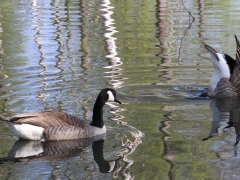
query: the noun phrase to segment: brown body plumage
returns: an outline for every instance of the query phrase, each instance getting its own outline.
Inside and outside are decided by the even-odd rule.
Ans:
[[[218,83],[215,90],[214,91],[210,96],[211,97],[226,97],[239,96],[238,91],[235,86],[230,82],[228,78],[222,78]]]
[[[36,126],[41,127],[44,129],[43,134],[43,138],[49,140],[73,139],[75,139],[89,137],[96,136],[95,131],[94,132],[95,127],[90,125],[87,121],[82,120],[79,118],[75,116],[66,113],[54,111],[41,111],[43,112],[26,113],[15,116],[11,118],[8,122],[10,122],[20,124],[27,124]]]

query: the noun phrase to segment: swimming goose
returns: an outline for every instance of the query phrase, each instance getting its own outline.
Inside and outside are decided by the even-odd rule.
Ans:
[[[113,101],[122,104],[117,98],[115,90],[110,88],[106,88],[101,90],[98,96],[94,105],[93,112],[92,122],[90,124],[86,121],[82,120],[75,116],[66,113],[54,111],[44,111],[38,112],[28,113],[17,115],[9,119],[4,117],[0,117],[0,120],[6,121],[8,125],[14,134],[18,137],[23,139],[34,140],[39,140],[43,141],[50,140],[62,140],[83,138],[96,136],[102,134],[106,133],[106,128],[103,121],[102,110],[103,107],[107,101]]]
[[[210,82],[209,90],[207,94],[210,97],[228,97],[239,96],[240,94],[240,44],[238,40],[236,34],[235,37],[237,45],[236,60],[233,59],[233,58],[226,54],[222,53],[217,53],[211,46],[204,44],[204,46],[210,53],[212,62],[213,62],[214,67],[214,71],[212,76]]]

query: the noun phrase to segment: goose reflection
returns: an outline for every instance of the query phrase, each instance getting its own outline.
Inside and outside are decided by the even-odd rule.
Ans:
[[[38,141],[33,141],[25,140],[21,139],[15,142],[13,146],[9,152],[7,157],[0,159],[0,164],[8,162],[21,162],[38,161],[53,160],[60,159],[69,158],[77,156],[82,152],[85,147],[92,145],[93,155],[94,159],[98,165],[101,173],[109,173],[114,171],[117,167],[118,162],[120,158],[114,160],[108,161],[105,160],[103,154],[103,147],[105,138],[105,134],[100,136],[96,136],[91,138],[86,138],[73,140],[51,141],[42,142]]]
[[[213,100],[212,101],[210,105],[210,106],[213,113],[213,118],[212,127],[209,136],[203,139],[203,140],[207,140],[217,134],[221,134],[222,133],[227,129],[233,127],[234,127],[236,134],[236,141],[234,145],[235,146],[239,143],[240,137],[240,99],[238,98],[218,98]]]

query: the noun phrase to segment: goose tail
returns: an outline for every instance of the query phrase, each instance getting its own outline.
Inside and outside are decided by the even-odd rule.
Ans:
[[[240,64],[240,44],[238,39],[236,35],[235,34],[235,38],[237,46],[236,59],[236,60],[239,66]]]
[[[235,33],[235,38],[237,46],[239,46],[239,41]]]

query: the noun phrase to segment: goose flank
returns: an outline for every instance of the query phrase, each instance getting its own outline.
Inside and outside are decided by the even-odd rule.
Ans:
[[[86,121],[82,120],[77,117],[63,112],[53,111],[45,111],[29,113],[26,113],[14,116],[9,119],[5,117],[0,117],[0,120],[6,121],[12,132],[18,137],[23,139],[34,140],[39,140],[43,141],[50,140],[60,140],[75,139],[91,137],[106,133],[106,128],[104,124],[103,117],[103,111],[102,109],[106,102],[111,101],[121,104],[121,102],[117,98],[116,91],[110,88],[106,88],[101,90],[97,98],[93,108],[93,114],[92,121],[90,124]]]

